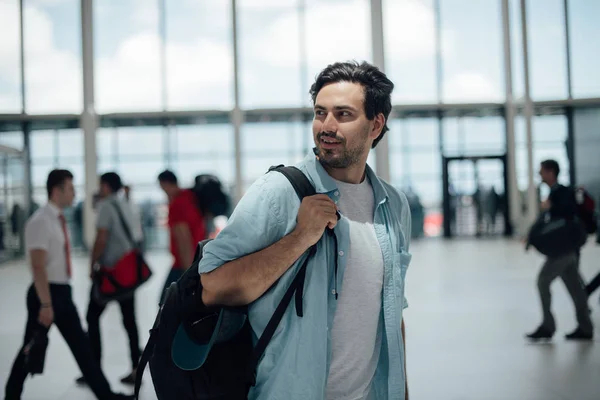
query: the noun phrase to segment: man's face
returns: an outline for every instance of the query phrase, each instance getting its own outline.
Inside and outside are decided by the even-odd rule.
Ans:
[[[161,188],[165,193],[170,200],[173,196],[174,190],[175,185],[172,184],[168,182],[159,182]]]
[[[111,190],[109,186],[105,183],[101,182],[100,185],[99,193],[101,198],[105,198],[111,195]]]
[[[549,184],[553,179],[553,172],[550,170],[540,167],[539,174],[543,183]]]
[[[75,191],[72,179],[67,179],[59,189],[60,196],[59,197],[60,204],[58,205],[63,208],[70,207],[74,201],[75,195]]]
[[[366,117],[364,109],[364,90],[360,84],[345,82],[338,82],[324,86],[319,92],[316,97],[314,109],[313,132],[314,141],[318,151],[318,156],[321,163],[332,168],[346,168],[361,162],[365,162],[374,139],[378,137],[383,126],[383,115],[376,117],[373,121],[369,121]]]

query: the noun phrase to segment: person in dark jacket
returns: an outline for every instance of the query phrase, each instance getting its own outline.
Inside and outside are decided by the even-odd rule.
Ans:
[[[578,326],[576,330],[565,337],[569,340],[593,340],[593,326],[590,318],[586,295],[578,269],[579,257],[578,248],[569,252],[553,257],[548,257],[539,274],[537,283],[543,312],[543,320],[541,325],[533,332],[525,336],[532,340],[551,339],[555,332],[556,326],[551,310],[551,298],[550,285],[558,276],[562,279],[575,305]],[[549,186],[551,190],[547,200],[542,203],[542,209],[547,211],[552,219],[576,219],[577,205],[572,190],[558,183],[558,176],[560,172],[559,164],[554,160],[546,160],[541,163],[540,174],[543,182]]]

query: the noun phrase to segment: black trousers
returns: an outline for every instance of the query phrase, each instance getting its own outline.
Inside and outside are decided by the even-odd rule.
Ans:
[[[64,285],[50,284],[50,290],[54,314],[54,322],[70,349],[91,390],[99,400],[109,400],[114,396],[99,364],[94,357],[90,343],[81,325],[77,310],[72,300],[71,285]],[[25,369],[25,357],[21,348],[15,360],[6,385],[5,400],[16,400],[20,399],[28,373]],[[35,331],[45,328],[39,324],[38,319],[40,308],[40,302],[33,284],[28,290],[27,297],[28,318],[24,338],[24,346],[30,341]]]
[[[591,295],[594,291],[600,287],[600,273],[598,273],[586,287],[586,291],[588,295]]]
[[[135,307],[134,294],[132,296],[118,302],[122,315],[123,324],[128,335],[129,340],[132,369],[137,368],[141,355],[141,351],[139,345],[139,338],[138,329],[135,316]],[[100,318],[107,305],[102,305],[95,301],[94,296],[92,291],[86,317],[88,326],[88,332],[95,358],[100,363],[101,357]]]

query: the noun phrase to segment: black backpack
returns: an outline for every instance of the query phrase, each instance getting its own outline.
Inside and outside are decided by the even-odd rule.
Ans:
[[[214,316],[220,312],[221,308],[207,308],[201,301],[201,289],[198,265],[202,257],[202,249],[209,240],[205,240],[198,245],[193,264],[176,283],[171,284],[164,297],[139,364],[135,385],[136,400],[139,395],[144,369],[149,364],[154,387],[158,400],[194,400],[199,399],[246,400],[249,388],[255,384],[257,366],[267,346],[279,324],[294,295],[297,317],[303,317],[303,307],[302,300],[307,263],[315,253],[315,245],[310,249],[306,258],[276,309],[254,348],[252,344],[252,330],[246,318],[241,329],[230,340],[215,344],[211,349],[205,362],[200,368],[190,371],[181,369],[174,364],[172,357],[172,343],[178,329],[183,321],[200,321],[204,318]],[[285,167],[280,165],[269,170],[280,172],[288,178],[300,199],[315,194],[315,189],[305,175],[294,167]],[[237,312],[245,313],[245,308],[235,308]]]
[[[229,195],[223,190],[223,186],[219,179],[216,176],[208,174],[203,174],[195,177],[194,185],[191,190],[192,190],[196,197],[198,207],[203,215],[211,214],[214,218],[221,215],[229,217],[231,213],[231,201]]]
[[[586,242],[588,236],[585,227],[578,218],[569,219],[565,218],[551,218],[548,212],[543,212],[537,219],[530,229],[527,240],[527,248],[533,246],[537,251],[546,256],[551,257],[558,257],[567,253],[579,250]]]

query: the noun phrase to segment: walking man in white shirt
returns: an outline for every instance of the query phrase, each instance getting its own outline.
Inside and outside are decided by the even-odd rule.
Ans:
[[[72,298],[72,292],[70,284],[71,270],[70,244],[63,209],[71,205],[74,198],[73,175],[68,170],[52,170],[47,179],[48,204],[36,211],[26,224],[25,233],[26,248],[33,272],[33,283],[30,287],[27,296],[28,315],[23,348],[19,351],[7,382],[5,400],[17,400],[21,398],[24,383],[28,375],[27,358],[24,350],[36,333],[41,332],[46,334],[54,322],[67,343],[91,389],[99,400],[133,399],[133,396],[113,393],[98,363],[94,358],[91,345],[82,328],[78,313]]]

